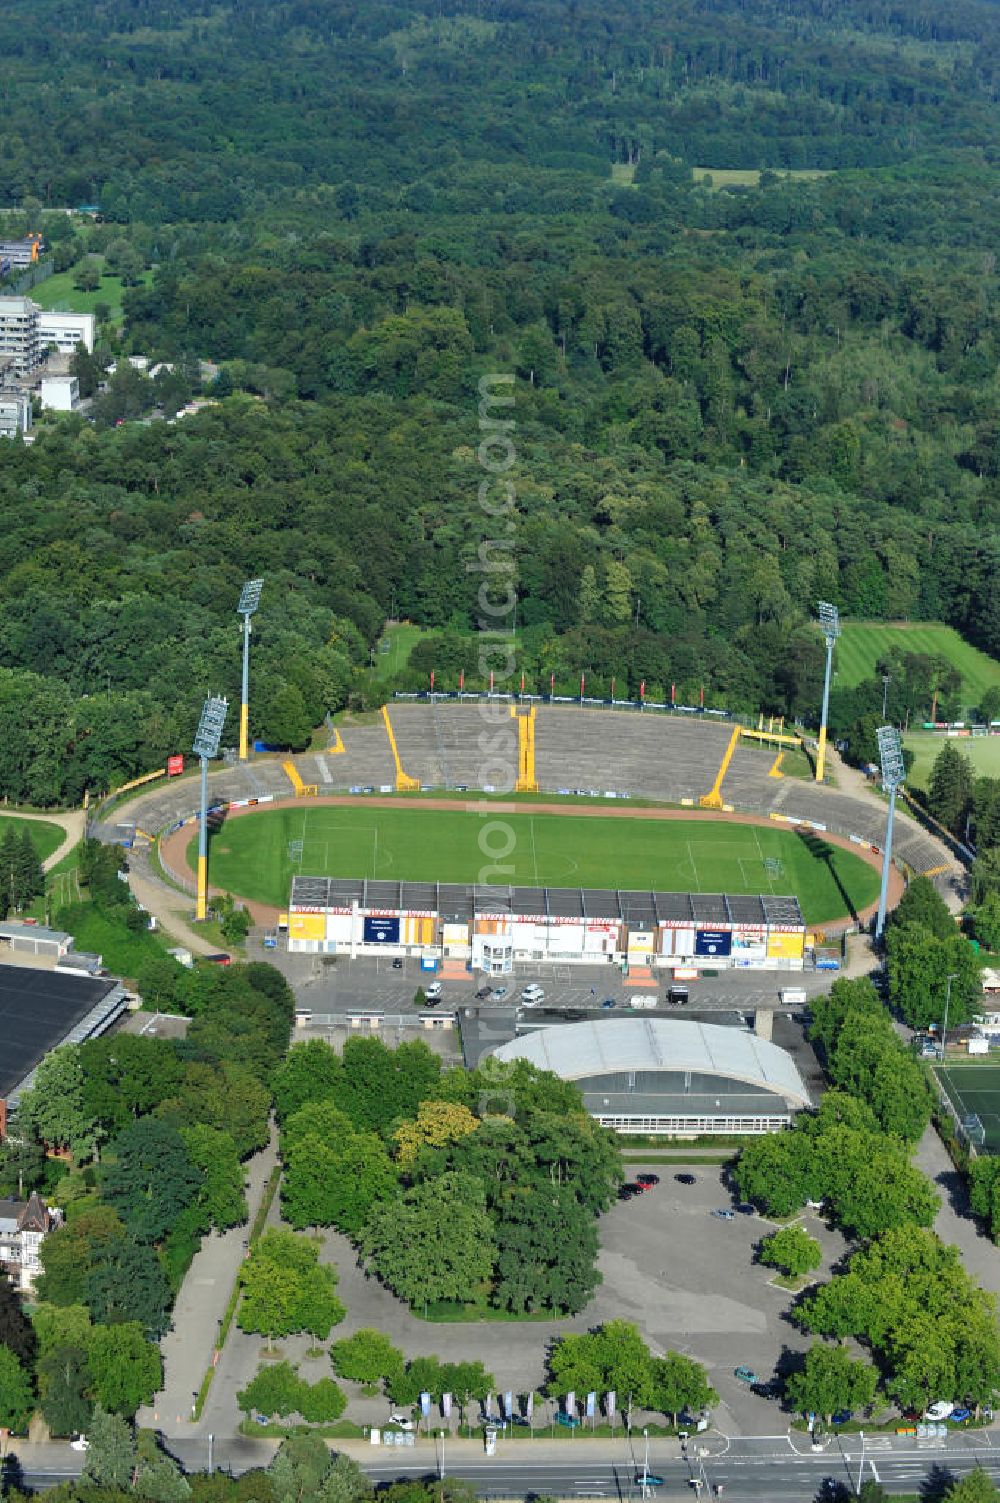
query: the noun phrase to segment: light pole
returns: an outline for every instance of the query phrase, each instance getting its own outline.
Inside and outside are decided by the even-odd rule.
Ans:
[[[824,777],[829,697],[832,674],[833,649],[841,630],[838,607],[826,602],[818,602],[818,613],[820,625],[826,642],[826,658],[823,697],[819,735],[815,779],[821,783]]]
[[[893,826],[897,790],[903,785],[905,772],[899,731],[894,727],[884,726],[877,730],[876,734],[881,764],[883,786],[889,795],[889,803],[884,848],[880,895],[876,920],[875,939],[881,938],[885,924],[888,883],[891,864]]]
[[[260,578],[245,582],[237,606],[237,613],[243,617],[243,641],[242,684],[239,757],[240,761],[247,761],[249,756],[248,739],[249,714],[248,709],[249,665],[249,650],[251,630],[251,618],[258,608],[263,582]]]
[[[649,1457],[648,1428],[644,1427],[643,1431],[644,1443],[644,1459],[642,1479],[642,1496],[647,1497],[649,1492],[648,1481],[648,1461]]]
[[[211,1433],[208,1434],[208,1471],[210,1475],[213,1470],[213,1449],[214,1435]]]
[[[201,786],[199,821],[199,844],[197,878],[196,921],[203,921],[207,915],[208,879],[207,815],[208,811],[208,761],[217,756],[228,707],[227,699],[220,697],[210,697],[205,701],[193,744],[193,753],[200,758]]]
[[[860,1498],[863,1476],[865,1439],[863,1429],[860,1433],[861,1449],[861,1456],[859,1466],[857,1489],[857,1494]]]
[[[946,1039],[952,982],[958,978],[958,973],[950,973],[946,979],[946,1001],[942,1031],[940,1051],[940,1057],[942,1062],[944,1062],[946,1045]]]
[[[886,674],[882,676],[883,688],[883,722],[887,721],[887,703],[888,687],[891,680],[890,675]]]

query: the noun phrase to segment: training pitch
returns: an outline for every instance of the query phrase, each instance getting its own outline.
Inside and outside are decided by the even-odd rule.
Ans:
[[[974,1113],[980,1118],[985,1132],[985,1150],[992,1154],[1000,1153],[1000,1058],[973,1062],[951,1062],[946,1066],[936,1067],[936,1072],[954,1106],[962,1118]]]
[[[858,857],[819,838],[770,827],[692,819],[622,818],[541,813],[535,806],[478,813],[421,806],[395,808],[315,805],[305,801],[295,807],[230,817],[211,839],[210,880],[214,887],[282,908],[287,902],[293,874],[465,883],[490,881],[515,885],[797,895],[807,923],[830,920],[874,902],[878,893],[879,873]],[[510,873],[492,872],[478,842],[490,825],[486,840]],[[196,857],[196,839],[188,848],[189,863]],[[500,857],[509,837],[514,841],[509,855]]]

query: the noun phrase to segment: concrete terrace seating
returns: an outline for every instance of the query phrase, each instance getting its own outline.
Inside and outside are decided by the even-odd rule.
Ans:
[[[497,702],[490,707],[450,702],[390,704],[390,714],[403,770],[426,786],[447,789],[462,786],[474,789],[489,784],[500,787],[517,773],[517,728],[505,703]],[[504,738],[511,748],[496,757],[489,749],[483,750],[480,739],[485,734],[489,738]]]
[[[585,708],[542,706],[538,710],[536,726],[536,772],[540,788],[548,792],[564,788],[605,791],[612,790],[673,802],[687,798],[695,801],[710,790],[733,728],[717,721],[693,720],[653,713],[642,714]]]

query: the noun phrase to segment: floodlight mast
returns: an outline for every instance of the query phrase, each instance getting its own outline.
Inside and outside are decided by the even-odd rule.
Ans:
[[[237,607],[237,613],[243,617],[243,646],[241,707],[239,753],[239,760],[246,762],[249,756],[248,735],[249,718],[248,705],[249,665],[249,652],[251,629],[251,618],[258,608],[263,582],[260,578],[246,582],[243,586]]]
[[[818,745],[815,778],[820,783],[824,779],[829,698],[831,684],[833,649],[841,630],[838,607],[826,602],[818,602],[818,614],[820,626],[826,641],[826,656],[824,685]]]
[[[883,786],[889,796],[889,801],[884,848],[880,894],[875,931],[876,940],[881,939],[885,924],[889,875],[891,867],[893,830],[896,796],[905,779],[905,768],[899,731],[895,727],[884,726],[875,731],[881,764]]]
[[[201,786],[199,821],[199,844],[197,877],[196,920],[203,921],[207,916],[208,882],[207,818],[208,814],[208,761],[217,756],[228,709],[227,699],[220,697],[210,697],[205,701],[193,744],[193,752],[200,758]]]

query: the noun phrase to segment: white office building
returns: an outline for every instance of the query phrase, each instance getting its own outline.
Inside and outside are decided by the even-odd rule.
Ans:
[[[70,376],[43,377],[41,384],[41,397],[42,407],[47,410],[65,412],[72,412],[79,403],[80,395],[78,378]]]
[[[0,438],[16,438],[30,432],[32,421],[32,409],[30,397],[26,394],[14,391],[7,391],[0,389]]]
[[[38,328],[40,345],[43,353],[53,343],[61,353],[73,353],[81,343],[89,353],[93,351],[95,340],[96,319],[94,313],[81,313],[39,310]]]
[[[39,339],[39,310],[31,300],[22,296],[0,296],[0,364],[10,361],[16,376],[20,378],[30,376],[40,362],[41,350]]]

